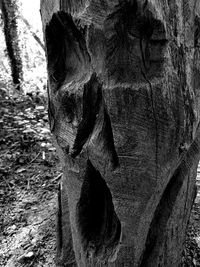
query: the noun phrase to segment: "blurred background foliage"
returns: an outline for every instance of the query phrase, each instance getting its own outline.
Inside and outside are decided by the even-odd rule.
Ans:
[[[46,94],[46,63],[41,21],[40,14],[40,0],[29,1],[25,0],[1,0],[0,5],[1,9],[0,26],[0,88],[10,94],[16,94],[16,89],[18,89],[22,92],[27,93],[35,93]],[[5,38],[8,31],[10,31],[10,35],[6,37],[12,38],[10,41],[13,46],[14,52],[14,56],[16,59],[13,63],[9,53],[9,48]],[[20,78],[20,85],[13,78],[13,68],[12,64],[18,64],[18,66],[13,66],[21,73],[17,74]],[[7,15],[8,23],[5,19],[5,13]]]

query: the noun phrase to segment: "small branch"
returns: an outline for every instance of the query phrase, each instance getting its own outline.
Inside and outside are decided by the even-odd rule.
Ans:
[[[41,152],[39,152],[35,157],[35,158],[30,161],[29,164],[33,163],[38,157],[39,156]]]
[[[53,182],[60,179],[62,177],[62,173],[61,173],[51,181]]]
[[[30,33],[31,33],[33,37],[36,41],[41,47],[45,52],[45,47],[42,41],[41,40],[33,30],[32,27],[26,19],[27,18],[25,18],[21,15],[19,16],[24,23],[30,31]]]

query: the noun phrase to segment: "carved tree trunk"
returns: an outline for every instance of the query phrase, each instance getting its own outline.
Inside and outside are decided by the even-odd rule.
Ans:
[[[179,265],[184,242],[185,232],[195,194],[195,180],[199,154],[200,130],[199,126],[200,116],[200,38],[200,2],[193,0],[189,1],[181,0],[168,1],[140,0],[135,1],[83,0],[64,1],[52,0],[41,0],[41,10],[46,46],[46,53],[48,64],[49,92],[49,110],[50,126],[56,142],[59,155],[63,165],[63,174],[58,201],[59,205],[58,220],[58,257],[61,265],[85,267],[94,266],[126,267],[141,266],[161,266],[170,267]]]

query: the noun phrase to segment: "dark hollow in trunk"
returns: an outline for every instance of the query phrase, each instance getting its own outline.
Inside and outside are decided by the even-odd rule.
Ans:
[[[77,205],[77,222],[81,237],[81,241],[88,258],[96,258],[102,261],[113,260],[110,258],[114,257],[115,252],[116,248],[119,244],[120,237],[121,233],[121,225],[119,220],[115,212],[110,191],[105,182],[98,171],[94,167],[88,159],[86,171],[84,178],[84,181],[82,185],[80,198]]]

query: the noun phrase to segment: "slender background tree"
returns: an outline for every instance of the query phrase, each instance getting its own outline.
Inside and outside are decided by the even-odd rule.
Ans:
[[[0,2],[0,6],[2,14],[2,17],[4,24],[3,28],[4,32],[7,51],[10,62],[12,77],[13,82],[17,90],[20,90],[20,85],[22,78],[22,61],[20,56],[19,41],[17,25],[17,18],[18,8],[17,1],[15,0],[1,0]]]

